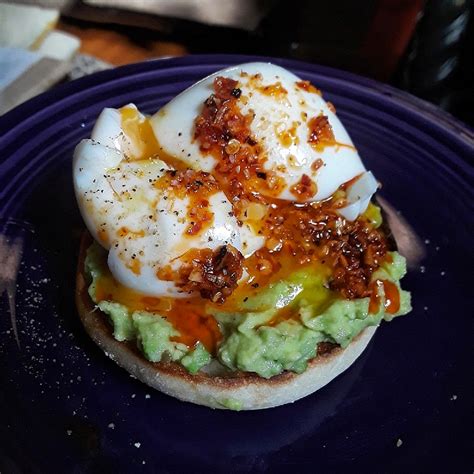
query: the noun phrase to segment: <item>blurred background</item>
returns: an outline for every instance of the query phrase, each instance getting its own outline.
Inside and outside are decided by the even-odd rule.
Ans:
[[[254,54],[291,58],[326,65],[353,72],[391,84],[437,105],[469,124],[474,126],[474,0],[239,0],[27,0],[0,2],[0,113],[61,81],[73,79],[98,70],[155,58],[201,53]]]

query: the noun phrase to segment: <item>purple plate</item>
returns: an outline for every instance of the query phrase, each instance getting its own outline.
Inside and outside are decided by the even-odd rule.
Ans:
[[[420,100],[376,82],[336,70],[293,61],[272,60],[316,84],[335,105],[367,165],[384,184],[381,194],[392,211],[393,224],[403,224],[402,249],[409,240],[411,269],[403,285],[413,293],[414,312],[380,328],[365,354],[346,372],[317,393],[291,405],[259,412],[221,412],[177,401],[138,383],[109,359],[89,340],[77,317],[74,302],[74,282],[78,240],[82,227],[72,191],[71,162],[73,147],[88,135],[101,108],[134,102],[142,110],[150,114],[195,81],[228,65],[267,58],[232,56],[193,56],[148,62],[99,73],[61,86],[28,102],[0,118],[0,278],[12,295],[15,261],[21,260],[16,286],[16,320],[20,350],[15,339],[5,291],[0,302],[0,472],[6,472],[244,472],[414,472],[472,472],[472,317],[473,155],[473,132],[450,116]]]

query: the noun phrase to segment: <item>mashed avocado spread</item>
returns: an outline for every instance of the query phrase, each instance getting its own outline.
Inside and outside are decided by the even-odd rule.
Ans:
[[[372,281],[391,282],[399,291],[399,305],[396,311],[387,312],[389,299],[385,294],[385,285],[377,285],[379,307],[369,312],[370,298],[344,300],[325,287],[324,272],[313,274],[303,270],[295,272],[286,279],[261,288],[257,294],[244,300],[236,312],[217,311],[215,307],[208,309],[219,323],[222,339],[214,356],[229,369],[256,373],[262,377],[269,378],[286,370],[301,373],[306,369],[308,361],[316,356],[319,342],[335,343],[344,348],[365,328],[407,313],[411,310],[410,294],[400,288],[399,280],[406,274],[406,261],[398,252],[390,252],[390,257],[372,276]],[[136,341],[138,346],[148,360],[158,363],[163,357],[180,363],[193,375],[211,361],[212,356],[200,342],[191,347],[176,340],[180,334],[166,318],[159,314],[145,311],[132,310],[122,304],[109,300],[96,301],[96,284],[108,270],[105,251],[95,243],[88,249],[85,265],[86,273],[90,278],[89,295],[101,310],[108,315],[113,326],[114,337],[119,341]],[[277,318],[286,308],[294,316],[287,318]]]

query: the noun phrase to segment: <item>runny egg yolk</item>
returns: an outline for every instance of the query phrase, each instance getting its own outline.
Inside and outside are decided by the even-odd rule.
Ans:
[[[159,153],[159,145],[151,126],[148,118],[140,117],[140,113],[137,109],[130,107],[123,107],[120,109],[121,127],[123,131],[139,152],[128,158],[138,160],[151,158]]]
[[[184,161],[166,152],[160,144],[153,131],[149,117],[141,115],[138,109],[129,106],[125,106],[119,109],[121,125],[123,132],[136,150],[134,153],[128,153],[126,159],[139,160],[148,160],[154,158],[158,158],[175,170],[184,170],[192,168]]]

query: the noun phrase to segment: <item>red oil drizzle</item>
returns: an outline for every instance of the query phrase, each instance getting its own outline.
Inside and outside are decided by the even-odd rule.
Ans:
[[[383,286],[385,297],[384,307],[386,312],[390,314],[394,314],[398,312],[400,308],[400,296],[399,291],[396,285],[392,282],[388,280],[375,280],[369,287],[371,294],[369,306],[369,314],[376,314],[380,309],[380,297],[377,290],[382,286]]]
[[[143,295],[120,284],[110,274],[99,277],[96,286],[96,301],[115,301],[127,307],[132,311],[144,311],[156,313],[168,320],[181,335],[171,340],[183,343],[192,348],[198,342],[202,343],[210,353],[215,353],[216,347],[222,336],[217,322],[213,316],[206,314],[205,300],[199,297],[181,299],[165,298],[156,298]]]

